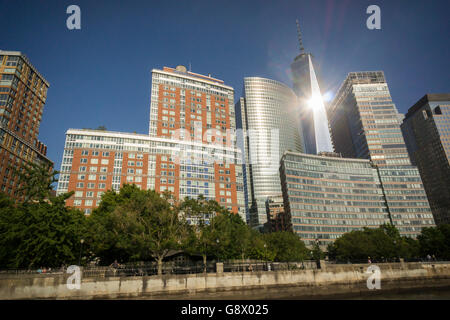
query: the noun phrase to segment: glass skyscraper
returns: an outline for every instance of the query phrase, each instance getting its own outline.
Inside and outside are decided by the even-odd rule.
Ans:
[[[312,54],[306,53],[303,47],[299,25],[297,20],[298,35],[300,46],[300,54],[296,57],[291,65],[291,69],[294,83],[294,90],[298,97],[298,106],[300,113],[306,152],[310,154],[316,154],[319,152],[332,152],[333,150],[326,110],[324,104],[317,77],[314,67]]]
[[[246,77],[244,81],[244,89],[243,96],[236,105],[236,113],[240,113],[240,118],[242,122],[243,135],[241,137],[241,145],[244,150],[244,169],[246,192],[246,198],[249,208],[248,220],[250,225],[254,227],[261,226],[267,222],[266,206],[265,205],[267,198],[281,193],[279,170],[279,162],[283,152],[288,150],[301,152],[303,144],[300,129],[296,95],[288,86],[278,81],[257,77]]]
[[[412,163],[418,166],[436,223],[450,223],[450,115],[450,94],[427,94],[411,107],[406,115],[401,127]]]
[[[417,235],[423,226],[430,226],[424,222],[431,212],[418,169],[411,164],[400,127],[399,114],[391,98],[383,71],[371,71],[369,72],[355,72],[349,73],[330,106],[327,110],[334,144],[336,152],[345,157],[368,159],[379,168],[378,172],[383,186],[387,204],[392,220],[402,234],[407,235]]]

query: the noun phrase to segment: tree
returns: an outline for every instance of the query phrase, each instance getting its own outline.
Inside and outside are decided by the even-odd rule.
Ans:
[[[52,184],[58,181],[55,176],[59,173],[52,169],[52,165],[49,163],[38,162],[40,163],[27,162],[22,166],[18,168],[12,167],[12,170],[18,175],[18,184],[19,186],[16,191],[17,195],[23,198],[23,202],[35,201],[42,202],[46,199],[48,199],[53,195],[51,194],[52,188]]]
[[[287,231],[283,232],[277,232],[266,234],[265,233],[264,237],[269,249],[274,252],[274,261],[302,261],[307,258],[309,250],[306,247],[304,243],[295,233]]]
[[[248,227],[239,215],[231,213],[226,210],[221,210],[223,211],[211,220],[212,233],[214,238],[216,239],[215,254],[219,259],[235,259],[244,257],[248,247],[247,237]]]
[[[204,272],[206,272],[207,255],[214,255],[214,247],[216,244],[216,240],[214,231],[210,221],[216,213],[214,209],[218,209],[213,202],[205,200],[202,195],[196,199],[188,198],[186,197],[180,206],[180,210],[186,218],[194,219],[192,220],[196,223],[188,229],[189,234],[188,239],[184,246],[185,251],[191,254],[200,254],[203,260]]]
[[[65,200],[72,194],[64,194],[57,197],[51,197],[45,202],[31,202],[21,203],[16,206],[11,205],[11,201],[2,196],[0,202],[0,266],[10,268],[31,268],[43,266],[50,267],[57,267],[63,264],[77,264],[80,240],[85,229],[85,217],[81,211],[65,207]]]
[[[152,258],[156,260],[158,265],[158,274],[162,274],[162,261],[168,255],[170,251],[182,248],[182,244],[188,237],[188,228],[183,218],[179,219],[177,207],[170,203],[167,195],[161,195],[152,190],[141,190],[134,185],[124,185],[118,194],[113,191],[109,191],[102,196],[102,201],[99,207],[94,210],[90,218],[90,231],[89,242],[94,252],[101,258],[102,262],[109,262],[118,258],[124,261],[131,261],[146,260]],[[106,234],[99,233],[106,230]]]
[[[419,245],[422,256],[433,255],[437,258],[443,259],[447,260],[450,259],[450,224],[443,224],[436,227],[423,228],[421,233],[418,237]]]
[[[413,239],[400,236],[399,230],[390,224],[382,224],[378,229],[368,228],[363,228],[363,230],[355,230],[345,234],[339,238],[332,244],[328,245],[328,253],[331,259],[346,260],[364,260],[369,258],[377,260],[382,261],[386,259],[391,260],[401,257],[409,259],[417,257],[418,253],[418,242]]]

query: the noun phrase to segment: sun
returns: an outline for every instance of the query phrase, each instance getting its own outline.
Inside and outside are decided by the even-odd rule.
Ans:
[[[318,95],[313,95],[308,101],[308,106],[312,109],[314,109],[318,107],[323,103],[322,96]]]

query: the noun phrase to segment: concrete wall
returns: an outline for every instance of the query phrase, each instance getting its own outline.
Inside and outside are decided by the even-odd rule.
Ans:
[[[66,282],[70,275],[66,274],[54,275],[0,275],[0,299],[91,299],[128,298],[171,299],[187,298],[194,299],[252,299],[302,297],[316,297],[322,295],[345,294],[368,291],[366,283],[369,275],[366,271],[369,265],[365,264],[357,265],[335,265],[322,263],[322,270],[304,270],[260,272],[243,272],[199,274],[171,275],[140,277],[132,277],[82,278],[80,290],[68,290]],[[450,263],[423,264],[419,263],[387,263],[378,265],[381,270],[381,290],[442,286],[450,286]]]

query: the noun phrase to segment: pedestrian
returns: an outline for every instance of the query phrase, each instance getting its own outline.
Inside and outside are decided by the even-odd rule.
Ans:
[[[372,263],[370,257],[368,257],[368,263],[371,264]]]
[[[429,253],[427,256],[427,260],[430,261],[431,261],[431,257]]]
[[[251,263],[248,268],[249,271],[252,272],[253,272],[253,268]]]
[[[116,269],[120,266],[118,262],[117,261],[116,259],[110,266]]]

